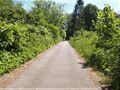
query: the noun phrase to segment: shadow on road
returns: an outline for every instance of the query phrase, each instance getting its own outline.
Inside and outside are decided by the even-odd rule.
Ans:
[[[82,65],[82,69],[85,69],[90,67],[87,63],[83,62],[81,62],[77,63]]]
[[[77,63],[82,65],[82,69],[90,68],[90,65],[88,63],[82,62]],[[106,86],[104,85],[102,86],[101,84],[101,90],[113,90],[111,86],[107,86],[106,84]]]
[[[101,87],[101,90],[113,90],[111,86],[103,86],[105,87]]]

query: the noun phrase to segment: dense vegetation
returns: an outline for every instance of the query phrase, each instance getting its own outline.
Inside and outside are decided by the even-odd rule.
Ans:
[[[108,5],[105,6],[103,10],[98,9],[95,5],[89,4],[85,6],[83,6],[83,2],[82,0],[78,0],[77,4],[75,5],[79,6],[77,10],[78,14],[75,13],[75,12],[70,16],[71,18],[68,23],[67,38],[68,40],[70,37],[70,42],[71,44],[80,54],[82,56],[86,59],[88,65],[92,66],[95,69],[101,72],[105,75],[106,78],[104,82],[102,83],[111,85],[114,89],[115,90],[120,90],[120,18],[118,14]],[[75,10],[76,12],[76,8],[75,6]]]
[[[91,66],[95,69],[101,72],[105,75],[106,78],[104,83],[109,84],[116,90],[120,90],[120,14],[117,14],[114,10],[113,11],[109,5],[106,5],[103,10],[98,9],[95,5],[89,4],[85,6],[84,7],[84,3],[82,0],[78,0],[74,10],[72,14],[70,15],[65,15],[63,11],[63,5],[56,4],[56,3],[51,1],[45,0],[37,0],[33,2],[34,4],[31,10],[27,11],[23,8],[21,3],[15,2],[17,0],[0,0],[0,76],[14,69],[27,61],[31,59],[38,54],[42,52],[53,45],[57,43],[65,38],[65,32],[64,30],[67,26],[68,28],[66,32],[67,34],[66,39],[68,40],[69,39],[71,44],[79,53],[82,56],[86,59],[87,65]]]
[[[64,39],[65,35],[64,29],[63,26],[66,17],[64,13],[63,12],[62,6],[51,1],[41,0],[36,0],[34,3],[34,7],[29,11],[24,10],[22,7],[21,3],[15,2],[15,0],[0,0],[0,75],[2,75],[5,73],[7,73],[12,70],[24,63],[32,58],[36,55],[42,52],[53,45]]]

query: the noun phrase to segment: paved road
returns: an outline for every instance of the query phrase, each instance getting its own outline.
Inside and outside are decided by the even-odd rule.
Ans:
[[[60,88],[63,90],[83,90],[100,90],[97,85],[95,85],[89,77],[87,70],[85,68],[81,68],[84,67],[78,62],[80,62],[78,56],[77,58],[76,54],[73,49],[67,41],[60,43],[51,49],[49,50],[37,60],[33,62],[31,66],[25,70],[23,74],[14,81],[6,88],[47,88],[48,90],[52,90],[54,87],[54,90],[56,90]],[[43,90],[45,89],[40,89]]]

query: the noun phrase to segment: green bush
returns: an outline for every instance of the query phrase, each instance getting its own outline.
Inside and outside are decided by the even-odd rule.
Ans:
[[[27,24],[25,25],[18,23],[10,24],[4,23],[6,22],[1,22],[0,25],[0,75],[4,75],[2,74],[7,73],[12,70],[29,60],[31,59],[41,52],[42,52],[53,45],[54,44],[60,41],[61,36],[59,34],[59,30],[54,26],[45,27],[40,25],[38,26],[31,25]]]
[[[98,40],[98,38],[97,34],[93,32],[83,31],[81,32],[80,33],[80,34],[72,38],[71,37],[70,43],[73,44],[71,45],[77,49],[77,50],[81,55],[82,56],[86,58],[88,61],[88,57],[89,59],[92,53],[96,48],[95,48],[97,40]]]
[[[30,11],[26,11],[22,6],[21,3],[16,2],[13,0],[4,0],[6,1],[0,0],[0,75],[7,73],[16,68],[22,64],[23,64],[29,60],[30,60],[38,54],[49,48],[60,41],[64,38],[65,38],[65,31],[61,30],[65,21],[65,15],[62,8],[62,5],[56,3],[52,1],[42,0],[33,2],[34,6]]]
[[[74,36],[70,41],[72,45],[80,54],[81,55],[86,58],[88,64],[92,66],[94,69],[98,70],[104,74],[107,78],[105,82],[103,83],[110,84],[111,84],[114,89],[116,90],[120,90],[120,26],[120,18],[118,18],[116,13],[107,5],[103,10],[101,10],[98,12],[97,21],[94,26],[96,31],[92,32],[93,31],[85,31],[85,30],[80,33],[77,33],[77,36]]]

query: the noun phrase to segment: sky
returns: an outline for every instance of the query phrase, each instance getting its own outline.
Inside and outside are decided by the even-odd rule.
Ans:
[[[103,9],[103,7],[106,5],[104,4],[109,4],[116,12],[120,11],[120,0],[84,0],[84,3],[85,5],[89,3],[96,5],[98,8]],[[75,5],[77,1],[78,0],[52,0],[50,1],[55,1],[56,3],[65,4],[65,8],[64,6],[66,12],[68,13],[72,13]],[[35,0],[14,0],[17,1],[21,1],[22,2],[25,9],[29,10],[31,8],[32,4],[32,2]]]

